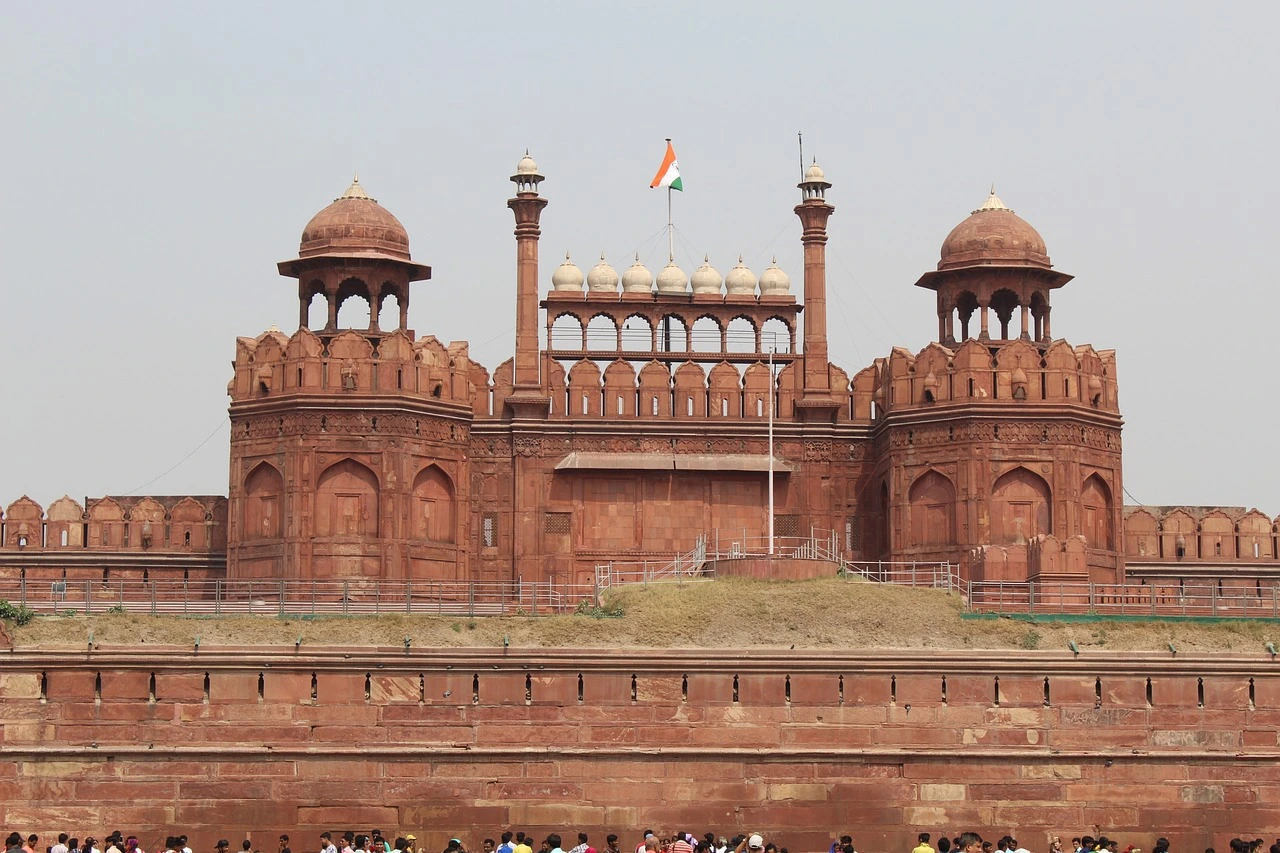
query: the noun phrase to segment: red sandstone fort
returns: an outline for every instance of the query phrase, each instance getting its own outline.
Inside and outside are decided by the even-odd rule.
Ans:
[[[825,252],[829,183],[815,164],[802,180],[803,303],[782,269],[684,270],[558,265],[544,294],[537,259],[542,177],[527,156],[516,169],[516,355],[491,372],[470,360],[466,344],[417,337],[406,326],[411,284],[431,274],[411,258],[406,230],[357,183],[306,224],[297,256],[279,267],[299,284],[299,330],[239,339],[235,353],[229,495],[13,502],[4,513],[0,574],[43,582],[158,579],[581,580],[601,560],[667,559],[710,531],[739,531],[742,539],[826,529],[849,560],[951,561],[967,580],[1179,581],[1207,576],[1260,594],[1278,575],[1275,522],[1239,508],[1124,508],[1115,353],[1053,338],[1050,301],[1071,277],[1053,269],[1042,237],[993,195],[945,238],[939,263],[916,283],[936,293],[938,340],[915,354],[898,349],[851,376],[827,359]],[[501,830],[618,832],[629,845],[640,828],[767,832],[797,851],[824,850],[833,833],[852,831],[861,851],[909,850],[918,831],[1016,832],[1033,851],[1046,850],[1047,835],[1105,831],[1146,848],[1162,833],[1181,851],[1218,844],[1237,832],[1280,835],[1280,677],[1257,637],[1230,654],[896,650],[361,649],[335,627],[334,646],[153,647],[12,648],[0,668],[0,814],[9,826],[48,835],[70,828],[140,830],[149,845],[172,829],[190,832],[194,850],[248,833],[265,850],[282,829],[305,851],[322,828],[416,831],[423,850]],[[341,329],[341,306],[353,297],[371,304],[369,328]],[[398,305],[396,328],[380,327],[388,299]],[[309,322],[317,297],[326,308],[323,324]]]
[[[298,280],[299,329],[238,339],[230,385],[231,451],[228,496],[62,498],[44,509],[24,496],[3,512],[0,573],[29,580],[230,579],[349,579],[585,582],[602,560],[665,560],[719,530],[748,541],[768,535],[770,477],[774,484],[772,530],[780,537],[827,530],[846,560],[950,561],[967,580],[1119,582],[1217,577],[1261,592],[1278,575],[1277,523],[1254,509],[1122,506],[1120,413],[1115,353],[1053,337],[1052,299],[1072,278],[1052,266],[1043,238],[993,194],[943,240],[939,263],[915,283],[936,294],[937,340],[916,354],[899,348],[852,374],[828,361],[826,258],[829,183],[815,162],[799,185],[804,263],[801,301],[776,263],[757,275],[740,262],[724,276],[707,262],[688,275],[672,261],[655,275],[637,261],[620,275],[602,259],[586,275],[566,258],[542,290],[539,261],[542,174],[527,155],[514,173],[516,353],[491,372],[469,358],[467,344],[417,336],[406,326],[412,283],[430,279],[431,268],[412,259],[404,226],[357,182],[305,226],[296,258],[279,263],[280,274]],[[341,309],[352,298],[369,303],[368,328],[342,328]],[[316,300],[324,305],[323,324],[309,322]]]

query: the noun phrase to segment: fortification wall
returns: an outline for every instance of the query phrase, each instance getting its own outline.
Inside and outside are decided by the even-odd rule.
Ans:
[[[756,650],[641,653],[311,649],[11,651],[0,674],[0,821],[46,836],[64,830],[137,829],[151,845],[171,827],[188,832],[197,851],[245,832],[261,846],[288,830],[305,850],[320,829],[377,828],[417,833],[424,850],[439,849],[452,834],[474,843],[509,826],[534,832],[585,830],[596,840],[615,830],[629,843],[640,828],[776,832],[793,851],[824,849],[830,832],[850,831],[863,851],[908,849],[918,831],[1013,831],[1030,849],[1044,849],[1044,835],[1099,830],[1145,847],[1163,833],[1180,849],[1220,846],[1233,834],[1280,835],[1280,667],[1267,655],[1183,659],[1156,655],[940,652],[855,654]]]

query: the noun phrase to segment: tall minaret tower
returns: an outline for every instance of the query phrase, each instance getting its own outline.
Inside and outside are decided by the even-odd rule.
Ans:
[[[514,417],[547,417],[550,401],[542,386],[539,374],[539,340],[538,336],[539,298],[538,292],[540,216],[548,201],[539,195],[538,186],[544,179],[527,150],[510,179],[516,186],[516,196],[508,200],[508,206],[514,213],[516,226],[517,264],[516,351],[514,361],[513,392],[506,400]]]
[[[805,421],[832,422],[841,403],[832,397],[829,375],[826,314],[825,247],[827,240],[827,222],[834,209],[825,199],[825,191],[831,187],[815,160],[807,170],[798,186],[802,191],[802,202],[794,208],[803,226],[801,239],[804,249],[803,371],[803,384],[796,405],[799,417]]]

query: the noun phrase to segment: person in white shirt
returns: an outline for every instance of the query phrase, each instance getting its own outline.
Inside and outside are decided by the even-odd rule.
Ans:
[[[60,833],[56,844],[51,847],[49,853],[69,853],[69,849],[67,845],[69,838],[68,833]]]

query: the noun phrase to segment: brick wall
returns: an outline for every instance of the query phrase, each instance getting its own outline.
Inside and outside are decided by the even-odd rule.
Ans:
[[[13,652],[0,676],[0,820],[24,832],[139,830],[151,846],[172,826],[190,834],[196,851],[245,832],[266,849],[280,830],[296,835],[295,849],[308,850],[319,829],[371,828],[416,833],[428,852],[456,833],[473,843],[508,826],[536,832],[587,830],[597,842],[611,830],[630,842],[642,827],[724,832],[760,829],[797,851],[820,849],[833,831],[849,831],[864,851],[909,849],[917,831],[1014,833],[1032,850],[1044,850],[1046,834],[1107,833],[1146,848],[1162,833],[1183,849],[1221,847],[1234,834],[1280,835],[1280,677],[1269,657],[1186,658],[1090,654],[1087,661],[1053,653],[859,655],[785,652],[543,653],[311,650],[271,653],[261,649],[152,651]]]

